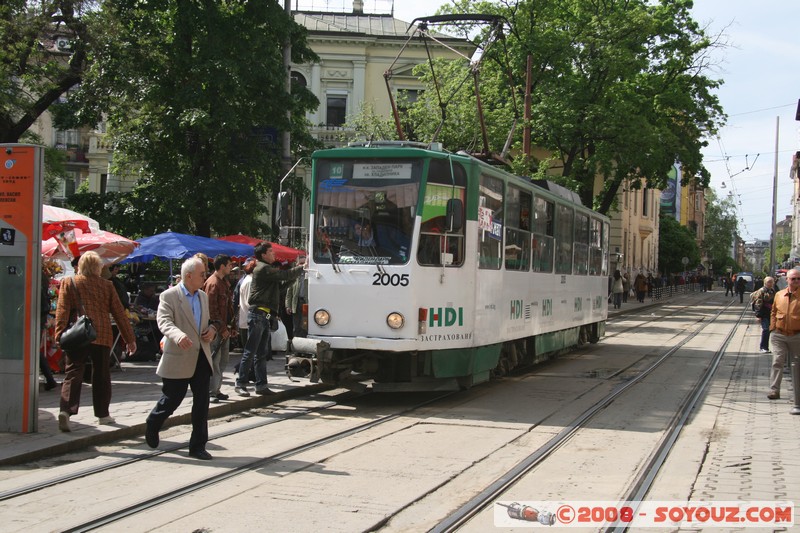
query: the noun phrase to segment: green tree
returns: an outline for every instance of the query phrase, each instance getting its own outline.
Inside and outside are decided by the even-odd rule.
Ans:
[[[776,239],[775,244],[775,259],[776,263],[783,264],[788,263],[793,265],[791,256],[792,244],[792,237],[790,233],[785,233]],[[770,257],[766,257],[764,262],[766,275],[772,275],[770,273],[771,269],[769,265],[769,258]],[[767,250],[767,256],[769,253]]]
[[[5,0],[0,6],[0,143],[18,143],[36,120],[70,89],[80,82],[89,62],[89,54],[92,43],[92,9],[97,2],[82,0],[59,0],[34,2],[27,0]],[[53,40],[55,34],[68,37],[68,46],[59,48]]]
[[[693,268],[700,263],[701,257],[699,247],[692,232],[686,227],[681,225],[675,218],[669,215],[662,214],[659,223],[659,250],[658,263],[662,272],[667,275],[676,273]],[[688,266],[684,266],[681,260],[685,257],[689,259]]]
[[[72,102],[73,120],[82,124],[99,122],[102,112],[107,114],[108,131],[115,144],[115,172],[140,178],[131,196],[113,198],[110,203],[121,206],[119,215],[141,223],[142,234],[170,230],[204,235],[243,232],[263,233],[269,228],[260,220],[282,176],[280,131],[291,131],[293,152],[299,157],[314,148],[316,142],[309,136],[304,114],[319,104],[307,89],[295,85],[290,95],[285,89],[286,73],[282,58],[284,42],[292,42],[292,61],[299,64],[317,58],[307,45],[305,29],[296,24],[278,3],[270,0],[224,1],[156,0],[144,3],[137,0],[116,0],[105,3],[104,20],[106,31],[98,39],[94,61]],[[105,199],[89,199],[106,206]],[[292,181],[290,189],[300,185]]]
[[[728,267],[735,271],[740,267],[734,260],[732,251],[738,235],[738,223],[732,198],[726,197],[721,200],[717,198],[713,190],[706,189],[706,204],[704,237],[701,248],[706,256],[713,265],[716,274],[723,274]]]
[[[533,144],[554,153],[553,161],[524,161],[528,173],[548,171],[560,173],[563,184],[578,191],[584,203],[608,214],[621,184],[628,178],[633,187],[663,188],[669,168],[678,160],[684,166],[684,176],[693,177],[705,186],[710,176],[702,164],[703,138],[717,130],[724,118],[717,98],[713,93],[720,83],[707,77],[708,53],[716,44],[690,16],[691,0],[613,0],[605,2],[588,2],[581,0],[525,0],[496,3],[474,0],[460,0],[446,10],[453,13],[488,13],[500,15],[510,21],[505,46],[493,46],[480,73],[486,93],[482,93],[485,114],[498,124],[490,129],[493,150],[500,151],[514,117],[505,67],[507,48],[518,105],[524,92],[527,55],[533,57],[532,116]],[[471,110],[466,95],[456,107],[456,116]],[[439,114],[430,113],[430,108],[418,114],[421,119],[438,123]],[[601,195],[593,196],[596,175],[605,178]],[[458,27],[468,36],[478,30],[473,24]],[[521,130],[518,126],[514,141],[519,154]],[[431,127],[416,126],[417,131],[430,131]],[[425,94],[429,99],[434,93],[429,89]]]

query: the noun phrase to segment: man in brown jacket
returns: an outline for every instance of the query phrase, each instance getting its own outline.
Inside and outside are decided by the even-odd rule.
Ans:
[[[234,331],[231,326],[233,315],[232,304],[233,300],[231,288],[227,278],[231,271],[233,265],[229,256],[221,254],[214,258],[214,272],[206,279],[203,289],[208,296],[210,319],[218,331],[217,337],[210,343],[213,356],[212,373],[209,392],[211,403],[217,403],[221,400],[226,400],[230,397],[221,391],[223,374],[229,363],[229,356],[230,336]]]
[[[778,291],[775,295],[771,311],[770,320],[771,341],[773,354],[773,358],[770,379],[770,391],[767,396],[769,400],[776,400],[780,398],[780,387],[782,379],[783,368],[787,359],[791,362],[798,363],[797,359],[800,354],[800,270],[792,269],[787,274],[788,288]],[[795,407],[791,414],[800,414],[800,406],[797,401],[800,396],[800,389],[797,385],[798,381],[795,376]],[[793,368],[793,372],[797,370],[797,363]]]

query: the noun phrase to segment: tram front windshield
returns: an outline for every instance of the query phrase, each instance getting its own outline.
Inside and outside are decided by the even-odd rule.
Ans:
[[[422,159],[368,159],[317,160],[315,167],[315,216],[314,261],[320,263],[392,265],[406,263],[411,255],[410,250],[423,164]]]

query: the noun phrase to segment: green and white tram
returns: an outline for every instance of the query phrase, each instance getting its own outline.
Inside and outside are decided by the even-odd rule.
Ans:
[[[547,359],[558,352],[602,336],[608,308],[608,218],[582,206],[576,194],[546,181],[540,186],[464,154],[454,154],[410,142],[380,142],[314,152],[310,234],[308,338],[318,342],[316,353],[303,361],[313,380],[339,384],[372,380],[375,390],[424,390],[467,387],[520,365]]]

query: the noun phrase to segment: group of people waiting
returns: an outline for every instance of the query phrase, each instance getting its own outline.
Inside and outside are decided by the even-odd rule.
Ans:
[[[263,242],[255,247],[255,257],[245,262],[242,268],[246,274],[233,288],[228,278],[234,266],[230,257],[221,254],[213,259],[213,272],[205,255],[198,254],[186,260],[181,267],[180,281],[158,296],[156,322],[163,337],[162,352],[156,372],[162,379],[162,395],[146,419],[146,442],[152,447],[159,446],[158,434],[165,421],[182,402],[189,387],[193,392],[192,421],[189,455],[206,461],[212,458],[205,448],[208,437],[207,423],[209,403],[230,398],[222,390],[223,374],[228,367],[231,337],[238,334],[243,350],[234,391],[243,398],[250,395],[248,378],[251,368],[255,369],[254,394],[275,394],[268,386],[266,363],[271,357],[270,337],[282,308],[292,319],[296,334],[302,334],[302,308],[307,296],[307,286],[304,278],[305,256],[300,256],[295,266],[288,268],[277,267],[271,243]],[[137,350],[135,336],[114,283],[101,277],[102,261],[96,253],[88,252],[80,258],[75,276],[61,282],[55,320],[55,336],[56,342],[78,313],[89,315],[97,330],[97,339],[87,346],[66,351],[66,373],[62,388],[58,425],[61,431],[70,431],[70,417],[78,412],[84,366],[87,360],[92,360],[92,389],[94,413],[100,424],[114,424],[109,412],[111,388],[109,357],[113,339],[110,316],[114,318],[129,354]]]
[[[629,295],[634,296],[638,302],[643,303],[646,296],[652,292],[653,280],[651,273],[647,277],[639,270],[632,283],[627,272],[622,273],[618,268],[613,274],[611,280],[611,293],[613,308],[617,309],[621,308],[622,303],[626,303]]]

